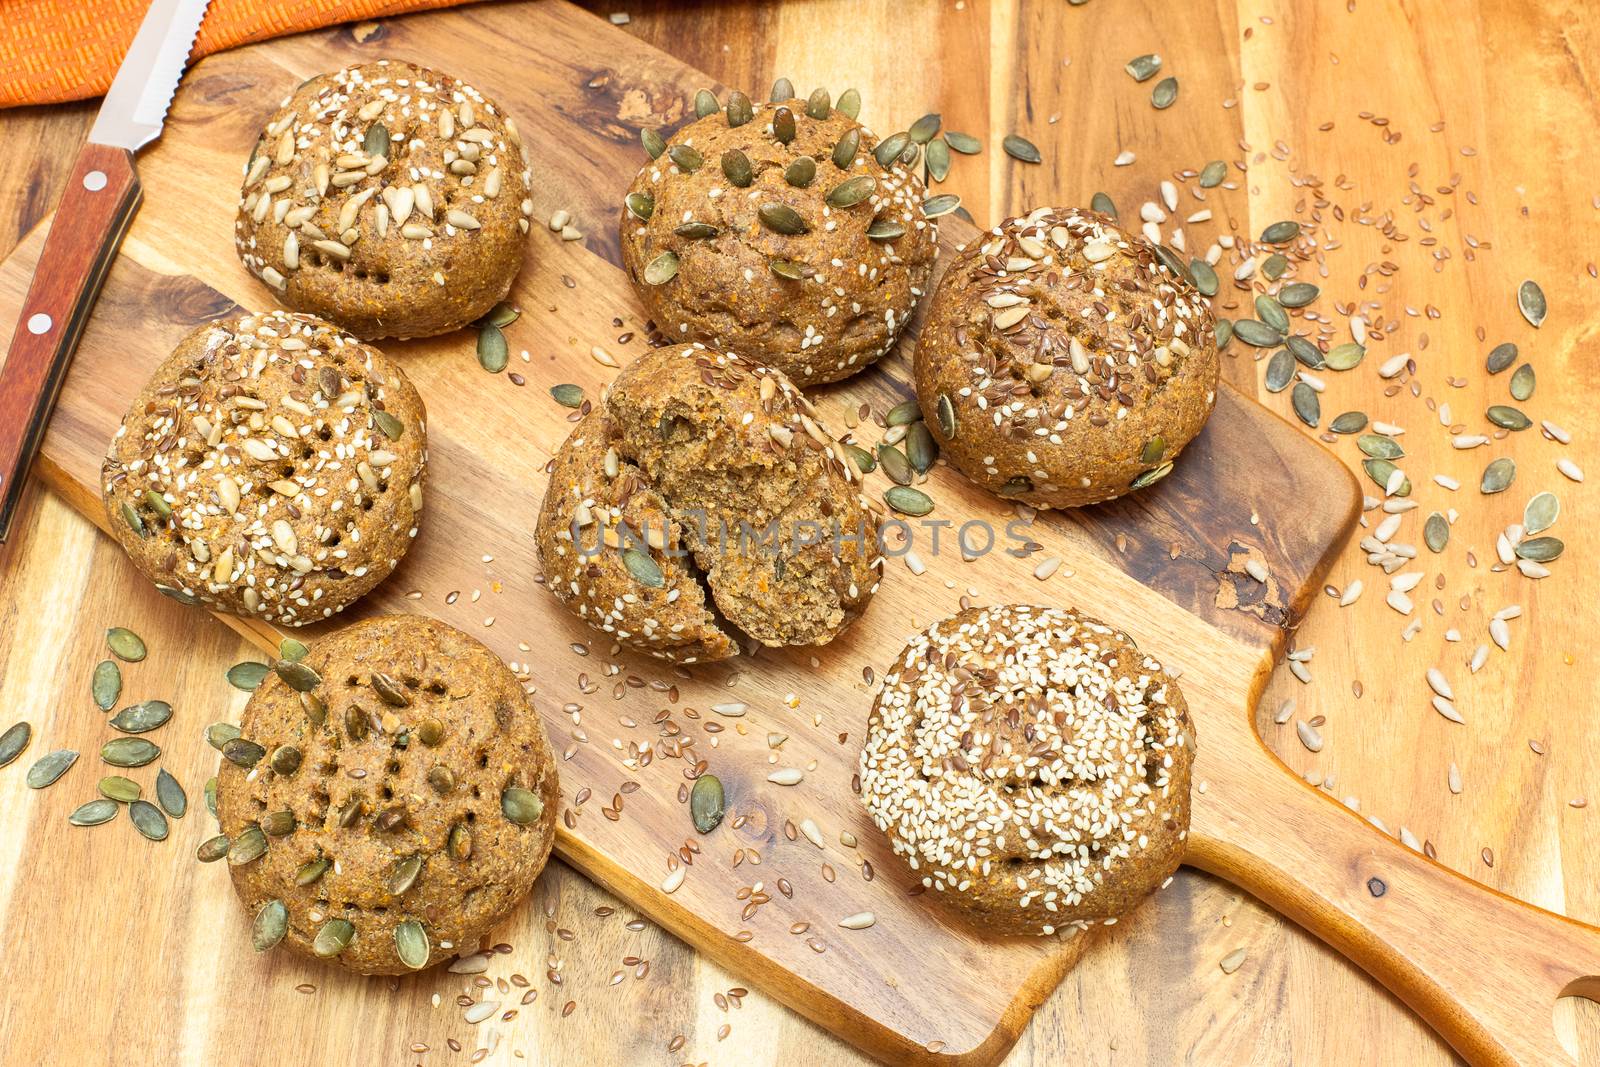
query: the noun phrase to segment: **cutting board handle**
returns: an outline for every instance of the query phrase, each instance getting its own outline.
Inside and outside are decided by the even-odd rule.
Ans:
[[[1241,716],[1238,727],[1245,737],[1227,739],[1227,758],[1207,765],[1205,791],[1194,796],[1196,830],[1186,861],[1235,884],[1315,934],[1362,967],[1422,1016],[1466,1060],[1476,1065],[1575,1063],[1556,1036],[1553,1011],[1557,998],[1570,994],[1600,1000],[1600,929],[1566,918],[1485,887],[1399,843],[1333,798],[1302,781],[1271,753]]]

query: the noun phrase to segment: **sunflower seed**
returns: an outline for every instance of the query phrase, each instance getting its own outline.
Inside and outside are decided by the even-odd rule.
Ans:
[[[1153,91],[1151,97],[1152,106],[1159,111],[1170,107],[1177,100],[1179,87],[1178,79],[1170,76],[1159,81]]]
[[[861,105],[861,95],[858,90],[851,88],[841,94],[835,106],[840,111],[853,120],[859,117]]]
[[[342,918],[335,918],[327,921],[318,931],[313,940],[313,951],[318,957],[329,958],[339,955],[348,946],[355,936],[355,929],[352,923]]]
[[[423,857],[418,853],[401,858],[395,861],[386,875],[385,887],[392,896],[399,897],[409,890],[415,884],[422,869]]]
[[[1329,428],[1332,432],[1340,434],[1349,434],[1358,433],[1368,426],[1368,416],[1362,411],[1347,411],[1334,418],[1329,424]]]
[[[1541,562],[1549,562],[1559,557],[1564,549],[1564,543],[1558,538],[1551,536],[1542,536],[1521,541],[1514,546],[1514,552],[1519,559]]]
[[[704,118],[721,110],[721,106],[717,100],[716,96],[707,89],[701,88],[696,93],[694,99],[694,109],[696,118]]]
[[[963,154],[975,154],[981,151],[981,142],[979,138],[966,133],[955,131],[945,131],[943,139],[950,149]]]
[[[1306,306],[1318,298],[1320,291],[1316,285],[1306,282],[1294,282],[1285,285],[1278,293],[1277,300],[1285,308],[1297,308]]]
[[[1360,435],[1357,442],[1358,448],[1367,455],[1381,460],[1393,460],[1401,458],[1405,455],[1404,449],[1391,437],[1373,433]]]
[[[516,824],[525,826],[535,824],[543,814],[544,807],[541,799],[529,790],[514,785],[506,788],[502,794],[501,801],[502,810],[507,819]]]
[[[256,952],[264,952],[273,948],[281,942],[286,935],[288,928],[288,911],[283,901],[275,899],[267,902],[258,910],[252,924],[252,943]]]
[[[728,124],[731,128],[736,128],[745,124],[752,120],[754,114],[752,102],[748,96],[742,92],[735,90],[730,93],[725,111]]]
[[[661,285],[671,280],[677,275],[679,267],[679,258],[673,253],[669,251],[663,253],[647,264],[643,272],[643,276],[646,283],[652,285]]]
[[[778,107],[774,113],[772,126],[774,138],[781,144],[787,145],[793,141],[796,134],[796,125],[793,111],[787,107]]]
[[[1042,161],[1039,149],[1030,141],[1016,134],[1009,134],[1004,138],[1002,143],[1004,151],[1013,158],[1023,162],[1037,164]]]
[[[1250,319],[1235,320],[1233,327],[1233,334],[1246,343],[1256,347],[1273,347],[1283,343],[1282,333],[1261,322]]]
[[[1162,61],[1160,55],[1152,53],[1138,56],[1130,60],[1124,68],[1131,77],[1138,82],[1143,82],[1154,76],[1162,68]]]
[[[1542,323],[1547,315],[1547,304],[1545,296],[1540,286],[1531,279],[1522,282],[1517,291],[1517,302],[1519,310],[1527,322],[1537,329]]]
[[[582,405],[584,398],[584,392],[580,386],[568,382],[551,387],[550,394],[555,401],[561,406],[572,409],[577,409]]]
[[[158,773],[156,784],[156,796],[161,808],[172,818],[183,818],[187,810],[187,795],[176,778],[163,768]]]
[[[315,670],[303,662],[283,660],[274,661],[273,669],[280,679],[297,692],[304,693],[312,691],[321,683],[322,679]]]
[[[114,660],[101,660],[94,669],[91,681],[91,693],[97,706],[102,711],[109,711],[115,704],[120,693],[122,682],[120,670]]]
[[[96,787],[103,797],[121,803],[129,803],[140,798],[143,790],[137,783],[128,778],[118,775],[103,777]]]
[[[32,765],[26,775],[26,783],[30,788],[39,789],[53,785],[75,763],[79,754],[72,750],[57,750],[46,754]]]
[[[1516,468],[1515,461],[1508,457],[1504,457],[1491,462],[1485,470],[1480,485],[1480,490],[1485,494],[1495,494],[1503,491],[1511,485],[1515,478]]]
[[[1292,220],[1283,220],[1269,225],[1262,232],[1260,239],[1262,243],[1273,244],[1279,244],[1291,241],[1300,234],[1300,224]]]
[[[507,368],[509,357],[508,345],[503,332],[497,327],[488,323],[479,330],[476,348],[477,358],[483,369],[491,373],[499,373]]]
[[[164,725],[172,717],[172,708],[169,703],[159,700],[150,700],[126,708],[119,712],[108,721],[113,728],[126,733],[133,734],[144,733]]]
[[[1118,212],[1115,203],[1109,195],[1103,192],[1096,192],[1092,197],[1090,202],[1091,210],[1115,220],[1118,220]]]
[[[861,930],[869,928],[875,924],[876,920],[875,914],[870,911],[862,911],[845,917],[839,921],[838,926],[845,929],[854,930]]]
[[[835,186],[828,194],[826,200],[830,206],[844,208],[855,206],[870,197],[876,188],[876,180],[870,175],[863,174],[848,179]]]
[[[69,815],[69,821],[72,825],[82,827],[101,825],[114,819],[118,815],[119,806],[115,801],[108,799],[95,799],[82,804]]]
[[[1424,541],[1428,548],[1435,553],[1442,553],[1448,543],[1450,531],[1449,524],[1442,513],[1435,511],[1429,515],[1424,525]]]
[[[709,773],[700,775],[695,781],[690,794],[690,807],[692,822],[698,832],[704,834],[711,832],[723,821],[725,810],[725,796],[722,784],[717,776]]]
[[[1265,375],[1265,387],[1269,392],[1278,393],[1288,387],[1295,374],[1295,361],[1292,354],[1286,347],[1274,353],[1268,362]]]
[[[919,517],[931,513],[934,507],[932,499],[919,490],[903,485],[896,485],[887,490],[883,496],[886,503],[894,510],[900,513]]]
[[[222,754],[231,762],[246,769],[253,768],[266,754],[264,747],[253,741],[238,736],[222,745]]]
[[[900,132],[891,135],[880,142],[873,150],[874,156],[880,165],[887,169],[894,164],[911,143],[908,133]]]
[[[1295,413],[1306,425],[1314,428],[1318,426],[1320,418],[1320,400],[1316,391],[1306,381],[1296,382],[1291,395],[1291,403]]]
[[[921,206],[924,217],[931,219],[943,216],[957,210],[960,205],[960,197],[954,194],[940,194],[925,200]]]
[[[1320,752],[1323,747],[1324,743],[1319,731],[1304,720],[1296,720],[1296,731],[1300,741],[1306,749],[1314,753]]]
[[[143,800],[136,800],[129,805],[129,815],[136,829],[146,838],[153,841],[163,841],[168,835],[168,823],[166,818],[155,805]]]
[[[1520,402],[1524,402],[1531,398],[1535,388],[1536,382],[1535,372],[1531,364],[1524,363],[1515,370],[1510,382],[1510,390],[1512,397]]]
[[[106,631],[106,643],[111,652],[120,659],[129,662],[137,662],[143,660],[147,653],[146,645],[139,635],[126,628],[120,627],[112,627]]]
[[[1541,492],[1532,498],[1525,507],[1523,519],[1524,534],[1537,534],[1553,526],[1559,515],[1560,509],[1559,499],[1553,494],[1548,492]]]
[[[787,235],[798,235],[808,232],[809,228],[803,218],[791,207],[785,204],[776,202],[767,202],[758,209],[758,216],[763,225],[777,233]]]

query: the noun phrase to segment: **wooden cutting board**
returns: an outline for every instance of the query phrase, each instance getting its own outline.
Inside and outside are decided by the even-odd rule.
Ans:
[[[355,612],[424,611],[466,629],[526,673],[563,766],[562,856],[724,965],[852,1042],[888,1060],[990,1064],[999,1059],[1087,941],[984,940],[908,888],[912,883],[857,805],[849,788],[872,691],[862,668],[883,670],[910,634],[972,600],[1073,605],[1119,625],[1181,675],[1201,738],[1190,862],[1227,878],[1309,927],[1388,984],[1471,1059],[1532,1062],[1558,1057],[1549,1008],[1558,993],[1600,991],[1600,934],[1491,892],[1408,851],[1288,773],[1255,737],[1248,718],[1267,673],[1357,515],[1359,491],[1337,460],[1265,409],[1225,387],[1210,425],[1165,482],[1126,501],[1037,520],[1026,534],[1043,547],[1025,560],[997,551],[970,564],[917,538],[925,574],[894,561],[872,609],[836,645],[678,672],[610,649],[540,588],[531,532],[549,458],[571,426],[546,389],[572,381],[594,396],[615,371],[590,355],[597,345],[623,364],[643,350],[644,323],[618,263],[614,225],[623,189],[641,162],[638,127],[676,125],[705,77],[564,3],[484,5],[390,22],[362,41],[343,29],[272,42],[206,59],[185,77],[163,138],[139,160],[147,193],[69,375],[38,467],[53,486],[99,522],[98,461],[130,397],[186,330],[235,306],[269,307],[271,295],[237,264],[231,232],[240,171],[264,115],[306,76],[383,55],[434,65],[478,84],[517,118],[532,158],[537,218],[567,208],[587,236],[570,244],[537,230],[512,300],[524,314],[507,332],[521,384],[477,367],[471,333],[384,346],[404,362],[429,405],[432,472],[423,532],[403,566]],[[243,1047],[273,1047],[289,1037],[304,1060],[395,1052],[375,1033],[349,1038],[383,1008],[387,982],[329,981],[323,1013],[230,1012],[228,1028]],[[328,975],[314,965],[255,958],[221,871],[192,884],[225,917],[215,950],[234,1005],[261,985]],[[638,758],[674,732],[726,783],[731,817],[712,835],[697,837],[680,796],[685,760]],[[880,411],[907,397],[907,342],[898,356],[817,398],[836,433],[861,401]],[[1016,515],[941,466],[928,479],[938,518],[1004,524]],[[0,326],[16,320],[43,230],[0,265]],[[215,763],[199,736],[207,715],[189,708],[160,742],[195,763]],[[660,891],[673,852],[697,848],[681,889]],[[496,936],[515,945],[543,922],[527,907]],[[212,831],[205,818],[187,820],[173,835],[189,850]],[[765,776],[777,765],[806,769],[799,787],[770,786]],[[868,909],[878,916],[870,930],[840,930],[838,919]],[[947,252],[974,232],[951,217],[941,235]],[[419,990],[452,989],[437,972],[403,980]],[[707,709],[728,700],[749,705],[743,719],[721,718]],[[759,883],[772,899],[749,916],[744,892]],[[807,818],[822,831],[821,849],[794,828]],[[229,620],[273,648],[270,628]],[[1264,584],[1245,573],[1251,559],[1268,568]],[[1053,556],[1060,566],[1044,581],[1034,571]],[[768,732],[789,738],[774,754]]]

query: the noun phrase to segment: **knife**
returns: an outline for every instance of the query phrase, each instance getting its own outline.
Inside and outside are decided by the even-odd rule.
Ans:
[[[105,276],[143,195],[134,167],[134,151],[158,137],[210,0],[153,0],[105,98],[89,136],[75,162],[39,258],[0,376],[0,543],[5,540],[24,487],[26,472],[39,446],[68,365]]]

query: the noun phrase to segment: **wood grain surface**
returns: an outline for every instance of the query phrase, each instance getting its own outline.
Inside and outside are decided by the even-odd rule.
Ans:
[[[629,27],[730,84],[759,84],[782,72],[801,83],[858,84],[869,97],[865,118],[879,130],[902,126],[928,108],[991,142],[1014,128],[1039,142],[1050,165],[1026,171],[995,153],[958,161],[951,182],[979,218],[1053,196],[1080,200],[1105,187],[1128,212],[1171,170],[1222,157],[1251,165],[1247,187],[1221,194],[1244,234],[1288,212],[1295,196],[1270,153],[1280,137],[1297,172],[1323,174],[1334,200],[1396,218],[1407,233],[1405,169],[1420,158],[1443,173],[1420,175],[1421,184],[1445,183],[1458,168],[1481,202],[1448,227],[1454,259],[1436,276],[1425,245],[1386,249],[1375,234],[1348,233],[1325,298],[1352,299],[1367,258],[1390,257],[1401,269],[1373,277],[1394,317],[1433,305],[1441,314],[1374,348],[1417,351],[1420,332],[1433,332],[1424,396],[1457,375],[1469,383],[1448,398],[1468,412],[1504,380],[1484,385],[1476,328],[1521,342],[1545,383],[1530,409],[1579,433],[1569,454],[1583,463],[1581,389],[1565,389],[1596,293],[1584,268],[1596,215],[1561,163],[1595,147],[1581,61],[1563,67],[1550,57],[1592,55],[1592,31],[1577,8],[1363,9],[1302,24],[1300,10],[1198,10],[1176,25],[1165,7],[1096,2],[1087,9],[969,5],[921,11],[906,5],[664,10]],[[1390,826],[1406,825],[1475,877],[1555,908],[1592,919],[1593,834],[1587,831],[1581,746],[1594,694],[1580,637],[1584,580],[1544,582],[1485,573],[1495,531],[1518,514],[1523,493],[1512,508],[1464,499],[1455,544],[1477,543],[1481,566],[1471,570],[1456,544],[1439,562],[1448,601],[1473,591],[1474,608],[1402,645],[1399,619],[1373,593],[1344,611],[1319,603],[1298,640],[1319,645],[1311,688],[1292,682],[1302,718],[1325,714],[1323,752],[1307,754],[1284,727],[1267,725],[1267,738]],[[1096,947],[1047,1003],[1013,1056],[1017,1062],[1281,1062],[1289,1058],[1358,1062],[1443,1059],[1441,1046],[1392,1000],[1302,935],[1225,887],[1186,872],[1175,887]],[[44,732],[52,710],[76,701],[108,621],[139,627],[167,659],[144,665],[193,702],[225,706],[219,668],[242,654],[221,629],[142,590],[106,543],[44,494],[34,496],[24,548],[3,556],[10,614],[0,691]],[[535,1055],[736,1061],[848,1058],[849,1051],[753,994],[725,1015],[711,996],[733,982],[675,948],[660,945],[650,980],[620,1008],[652,1023],[625,1027],[591,1005],[563,1021],[546,990],[515,1027],[515,1040]],[[49,203],[83,124],[82,111],[6,115],[7,141],[28,148],[0,159],[0,184],[24,225]],[[1476,644],[1488,612],[1513,601],[1526,607],[1511,650],[1474,679],[1465,728],[1444,723],[1427,708],[1421,670],[1442,656],[1444,625],[1458,625]],[[1469,475],[1486,457],[1463,462],[1416,398],[1386,396],[1370,360],[1361,370],[1334,380],[1328,390],[1382,418],[1411,424],[1409,469]],[[622,931],[585,915],[600,894],[559,870],[544,885],[576,939],[554,937],[573,988],[605,989]],[[77,879],[119,884],[131,915],[143,896],[115,858],[96,851],[27,853],[28,841],[13,832],[2,839],[29,891],[7,894],[9,929],[19,904]],[[1522,481],[1563,493],[1569,569],[1587,557],[1580,491],[1553,474],[1553,444],[1527,436],[1493,446],[1525,463]],[[72,984],[37,983],[6,1009],[5,1026],[49,1017],[54,997],[99,975],[87,953],[64,972],[40,943],[17,937],[24,972],[72,975]],[[1158,116],[1119,67],[1129,55],[1155,50],[1184,78],[1179,107]],[[1520,324],[1508,293],[1539,266],[1552,315],[1538,336]],[[165,959],[165,936],[148,934],[146,984],[205,982],[190,960]],[[235,917],[226,911],[161,917],[208,946]],[[99,923],[94,893],[74,893],[56,922]],[[923,41],[928,61],[910,66],[890,43],[906,31]],[[1361,575],[1376,592],[1387,583],[1353,554],[1334,584]],[[1560,149],[1536,160],[1523,147],[1533,123]],[[1237,344],[1229,376],[1250,388],[1255,370]],[[1427,92],[1385,76],[1398,68],[1428,72]],[[1215,962],[1240,946],[1249,951],[1237,973],[1222,975]],[[1448,143],[1412,149],[1442,117]],[[1447,792],[1444,771],[1452,759],[1462,768],[1462,793]],[[1113,170],[1109,157],[1127,147],[1141,162]],[[1451,661],[1459,697],[1467,685],[1461,652]],[[85,1050],[111,1033],[77,1028]],[[257,1010],[312,1010],[292,998]],[[673,1032],[690,1035],[681,1052],[666,1051]],[[1362,123],[1363,109],[1390,120],[1385,128]],[[1576,1011],[1566,1006],[1557,1020],[1571,1030]],[[579,220],[602,236],[610,220]],[[1352,190],[1334,192],[1337,174],[1348,174]],[[441,1048],[440,1028],[417,1037]],[[166,878],[165,864],[134,877]],[[1480,246],[1469,272],[1463,249]],[[1108,39],[1130,43],[1107,56]]]

